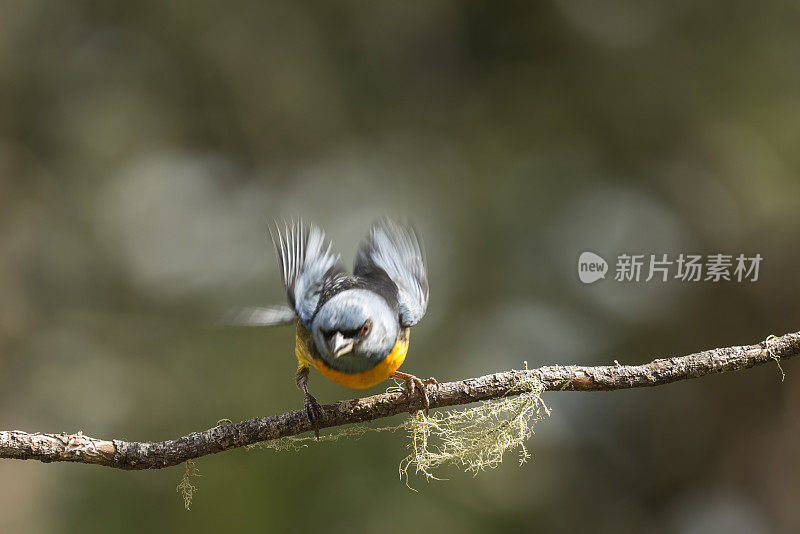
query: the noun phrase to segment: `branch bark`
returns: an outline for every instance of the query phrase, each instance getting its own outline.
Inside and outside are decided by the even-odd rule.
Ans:
[[[549,366],[528,370],[514,370],[444,384],[430,391],[430,408],[439,408],[498,398],[511,393],[523,381],[534,379],[542,382],[548,391],[606,391],[639,387],[649,387],[712,374],[741,370],[773,361],[777,362],[800,354],[800,331],[779,337],[772,336],[759,344],[715,349],[667,359],[658,359],[644,365],[582,366]],[[303,410],[295,410],[283,414],[250,419],[237,423],[218,426],[171,440],[159,442],[134,442],[98,439],[81,434],[49,434],[18,431],[0,431],[0,458],[33,459],[45,462],[63,461],[84,463],[129,470],[155,469],[173,466],[195,458],[255,443],[298,434],[312,430]],[[414,395],[410,400],[404,392],[392,392],[325,405],[320,423],[321,428],[364,422],[422,409],[420,395]]]

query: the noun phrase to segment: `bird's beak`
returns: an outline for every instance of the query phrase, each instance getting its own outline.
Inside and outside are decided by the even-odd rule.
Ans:
[[[331,340],[331,351],[335,359],[352,351],[354,343],[352,339],[345,338],[340,332],[336,332]]]

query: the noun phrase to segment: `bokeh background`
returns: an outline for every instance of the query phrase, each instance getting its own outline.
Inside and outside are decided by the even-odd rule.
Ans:
[[[104,438],[162,440],[212,426],[221,418],[237,420],[299,408],[291,329],[222,329],[209,326],[231,307],[284,301],[266,226],[273,218],[303,216],[322,225],[348,260],[373,218],[386,213],[413,219],[427,244],[431,285],[429,313],[416,329],[405,371],[450,380],[529,365],[633,363],[720,346],[751,343],[799,328],[800,210],[800,10],[792,3],[549,0],[545,2],[124,2],[53,2],[26,0],[0,3],[0,428],[43,432],[78,431]],[[377,434],[289,453],[238,450],[199,459],[198,492],[188,513],[175,489],[184,468],[128,473],[92,466],[0,461],[0,532],[32,532],[478,532],[535,530],[617,532],[796,532],[800,529],[798,464],[800,384],[794,362],[786,362],[784,383],[775,365],[641,391],[545,394],[554,415],[536,427],[530,463],[518,467],[516,457],[477,477],[446,470],[447,482],[411,478],[414,494],[397,477],[408,440],[401,434]],[[760,253],[765,258],[756,283],[579,283],[575,260],[586,249],[612,260],[619,253]],[[315,374],[310,385],[323,403],[357,395]]]

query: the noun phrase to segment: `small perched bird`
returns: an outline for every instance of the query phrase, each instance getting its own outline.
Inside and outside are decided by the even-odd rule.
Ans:
[[[318,438],[321,407],[308,390],[309,368],[314,367],[333,381],[351,388],[366,388],[392,377],[404,380],[410,396],[417,388],[421,392],[426,410],[430,405],[426,386],[439,385],[434,378],[423,380],[397,370],[405,359],[409,343],[409,329],[423,317],[428,303],[428,283],[423,253],[416,233],[408,226],[384,217],[374,224],[358,250],[352,274],[347,272],[321,229],[313,225],[305,226],[302,222],[285,225],[272,236],[283,281],[291,308],[254,308],[239,317],[238,323],[248,325],[271,325],[296,323],[296,354],[299,364],[296,375],[297,386],[303,392],[305,410]]]

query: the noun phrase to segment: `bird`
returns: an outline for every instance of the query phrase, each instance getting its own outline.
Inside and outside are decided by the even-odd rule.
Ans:
[[[256,307],[242,310],[234,322],[241,325],[264,326],[295,324],[295,356],[299,362],[294,381],[303,394],[304,410],[318,440],[322,408],[308,388],[310,369],[314,368],[333,381],[350,388],[369,388],[391,377],[405,382],[408,397],[419,389],[426,412],[430,406],[428,387],[440,385],[434,378],[422,379],[398,370],[404,361],[409,347],[410,329],[421,320],[427,309],[429,290],[425,257],[417,234],[411,225],[384,217],[373,223],[358,249],[351,274],[343,267],[340,254],[334,252],[332,243],[318,226],[300,221],[284,222],[282,229],[276,222],[270,232],[289,306]]]

